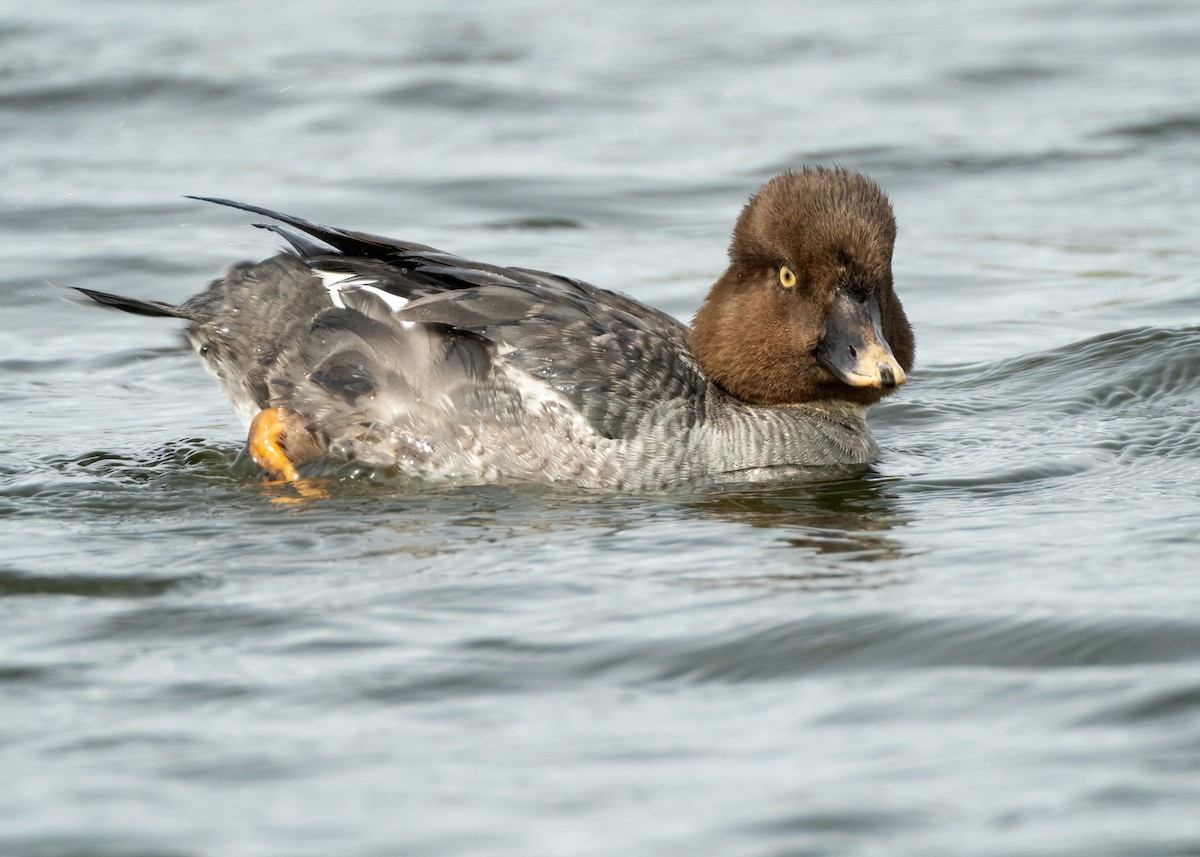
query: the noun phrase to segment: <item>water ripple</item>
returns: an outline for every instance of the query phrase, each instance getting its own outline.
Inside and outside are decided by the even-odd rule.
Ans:
[[[813,617],[773,625],[748,633],[740,631],[717,641],[678,641],[674,653],[666,645],[650,660],[662,662],[655,672],[658,680],[727,681],[760,681],[825,670],[881,670],[962,667],[1018,669],[1052,669],[1200,661],[1200,624],[1156,619],[1105,619],[1067,620],[1043,618],[982,617],[917,619],[885,615]]]
[[[33,109],[43,109],[50,105],[61,108],[75,106],[97,109],[114,106],[127,107],[132,103],[155,100],[177,102],[181,100],[199,105],[220,101],[247,104],[244,87],[235,82],[222,83],[203,78],[174,77],[159,75],[130,75],[104,80],[94,80],[48,83],[30,87],[15,86],[0,90],[0,109],[21,112]]]
[[[1021,449],[1024,460],[991,471],[973,465],[969,474],[954,474],[949,481],[970,485],[1003,484],[1082,474],[1115,459],[1126,462],[1146,458],[1194,458],[1200,455],[1200,439],[1193,428],[1193,417],[1200,403],[1200,328],[1146,328],[1106,334],[1059,348],[986,363],[926,369],[920,374],[923,394],[884,405],[876,416],[881,426],[903,428],[915,450],[940,448],[946,454],[946,437],[954,436],[953,453],[965,461],[974,458],[974,449]]]
[[[1110,707],[1104,711],[1089,717],[1085,722],[1089,724],[1148,722],[1176,720],[1194,723],[1200,722],[1200,684],[1159,688],[1149,692],[1141,688],[1132,699]]]
[[[0,597],[15,596],[73,596],[85,598],[127,599],[154,598],[197,581],[196,577],[158,576],[98,573],[94,574],[73,574],[67,573],[32,575],[6,569],[0,569]]]
[[[1149,121],[1118,125],[1101,133],[1105,136],[1152,140],[1156,141],[1174,138],[1195,139],[1200,138],[1200,113],[1180,113]]]
[[[720,684],[781,681],[812,674],[914,671],[974,669],[1051,671],[1200,662],[1200,623],[1145,618],[1095,618],[1066,620],[1046,617],[1015,618],[1008,616],[940,617],[921,619],[893,614],[812,616],[717,634],[669,637],[640,643],[601,640],[547,641],[483,635],[464,640],[438,670],[420,669],[410,674],[369,670],[338,679],[338,686],[365,701],[412,704],[459,696],[519,693],[542,688],[561,688],[606,677],[623,683]],[[1194,693],[1163,702],[1167,706],[1195,706]]]

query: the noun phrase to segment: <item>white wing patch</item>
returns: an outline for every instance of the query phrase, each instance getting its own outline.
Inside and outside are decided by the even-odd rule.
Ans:
[[[329,293],[331,302],[335,307],[346,308],[342,296],[342,291],[346,289],[369,292],[381,298],[393,312],[397,312],[407,305],[408,299],[388,292],[373,285],[378,281],[351,273],[327,271],[313,268],[313,273],[318,276]]]
[[[579,410],[560,393],[541,380],[521,370],[501,362],[498,367],[518,391],[525,409],[534,419],[545,419],[569,431],[571,437],[578,439],[595,436],[596,432],[584,419]]]

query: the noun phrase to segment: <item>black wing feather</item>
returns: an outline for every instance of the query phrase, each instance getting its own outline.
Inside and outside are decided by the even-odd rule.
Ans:
[[[77,291],[101,305],[133,314],[155,317],[170,317],[188,319],[193,318],[189,313],[180,308],[163,302],[142,300],[98,291],[80,287],[73,287]]]
[[[372,258],[387,259],[416,252],[429,251],[436,253],[441,252],[427,245],[410,242],[402,242],[372,234],[327,227],[302,218],[261,207],[226,199],[188,195],[189,198],[234,208],[278,220],[326,243],[346,255],[360,255]]]
[[[322,255],[328,254],[331,250],[330,246],[319,244],[286,229],[277,224],[265,223],[255,223],[254,226],[274,233],[286,240],[300,258],[307,261]]]

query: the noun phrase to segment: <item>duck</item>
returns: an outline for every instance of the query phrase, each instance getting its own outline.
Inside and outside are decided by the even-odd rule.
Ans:
[[[479,262],[420,244],[326,226],[265,208],[220,198],[192,197],[270,219],[255,225],[280,235],[288,246],[265,261],[235,263],[206,290],[178,305],[78,288],[92,302],[134,314],[184,320],[186,336],[208,370],[217,378],[247,430],[246,450],[270,482],[296,483],[336,469],[437,482],[536,482],[615,491],[676,489],[689,486],[796,479],[819,468],[872,465],[881,454],[866,421],[867,409],[905,384],[914,362],[914,334],[894,288],[891,266],[897,226],[889,199],[872,178],[843,168],[807,167],[771,177],[745,203],[732,230],[727,267],[708,292],[690,325],[631,298],[565,275]]]

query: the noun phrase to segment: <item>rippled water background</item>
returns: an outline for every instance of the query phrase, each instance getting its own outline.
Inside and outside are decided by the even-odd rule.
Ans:
[[[0,12],[0,854],[25,855],[1200,855],[1200,433],[1200,16],[1191,0],[1087,2],[436,3],[63,2]],[[919,372],[872,420],[885,457],[872,473],[788,487],[647,497],[526,488],[340,488],[320,503],[284,503],[239,460],[240,426],[171,324],[80,307],[63,286],[76,285],[174,301],[196,292],[228,262],[271,254],[277,242],[238,214],[180,198],[187,193],[229,196],[345,226],[403,236],[481,258],[572,273],[689,317],[721,267],[730,224],[747,194],[776,170],[810,162],[870,172],[891,194],[900,223],[896,283],[919,334]]]

